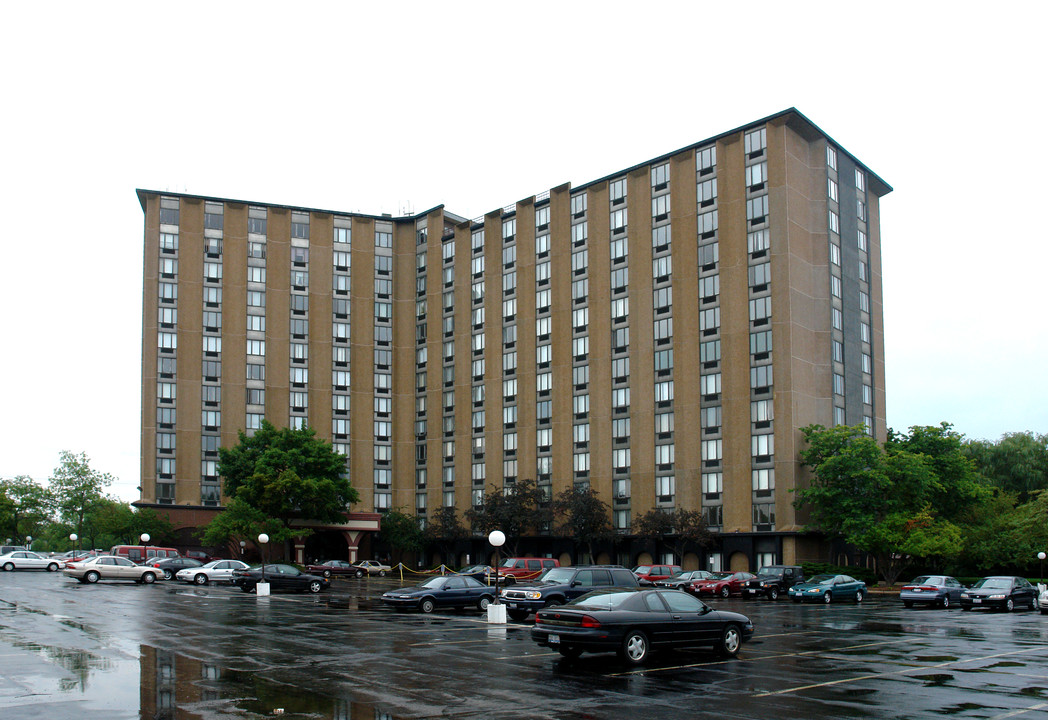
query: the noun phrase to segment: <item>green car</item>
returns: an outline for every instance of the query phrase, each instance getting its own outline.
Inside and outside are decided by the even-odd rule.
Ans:
[[[852,599],[861,603],[866,593],[866,584],[846,575],[819,574],[813,577],[806,582],[795,585],[789,589],[788,595],[794,602],[811,601],[818,601],[828,604],[836,600]]]

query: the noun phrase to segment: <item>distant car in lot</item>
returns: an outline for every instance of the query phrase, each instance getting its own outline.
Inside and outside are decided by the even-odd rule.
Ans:
[[[403,609],[417,609],[424,613],[431,613],[436,607],[452,607],[461,609],[472,605],[484,611],[494,599],[494,588],[485,585],[473,578],[461,575],[434,576],[418,585],[387,591],[381,597],[382,602],[393,607]]]
[[[639,583],[635,573],[622,566],[606,566],[594,565],[551,568],[544,573],[538,581],[517,584],[501,591],[501,602],[506,603],[508,616],[518,621],[523,620],[531,613],[548,606],[559,605],[599,588],[620,587],[637,587]]]
[[[190,567],[179,570],[174,577],[178,580],[199,585],[205,585],[209,583],[231,583],[233,573],[237,570],[242,570],[250,567],[245,563],[238,560],[215,560],[198,567]]]
[[[548,569],[560,566],[559,560],[551,558],[527,557],[513,557],[504,559],[498,566],[500,583],[511,585],[519,581],[529,581],[537,579]]]
[[[1040,611],[1042,615],[1048,615],[1048,584],[1042,583],[1037,584],[1038,592],[1038,603]]]
[[[160,573],[157,569],[142,565],[137,565],[127,558],[108,555],[99,555],[82,561],[69,562],[63,570],[63,574],[76,579],[82,583],[96,583],[100,580],[122,580],[131,581],[142,584],[151,584],[156,581]]]
[[[359,578],[365,575],[376,575],[384,577],[393,570],[390,566],[373,560],[367,560],[354,563],[355,571],[355,576]]]
[[[0,555],[0,567],[3,571],[26,570],[45,570],[49,572],[54,572],[60,569],[61,564],[57,559],[45,557],[29,550],[17,550]]]
[[[203,565],[202,561],[186,557],[179,557],[177,558],[152,558],[141,564],[147,566],[155,568],[161,572],[163,579],[168,580],[173,579],[179,570],[190,568],[197,568]]]
[[[706,579],[713,577],[714,573],[706,570],[695,570],[691,571],[681,571],[675,574],[670,577],[655,581],[653,585],[657,587],[686,590],[689,590],[691,583]]]
[[[290,590],[300,592],[318,593],[330,586],[330,581],[322,576],[306,573],[291,565],[279,564],[266,564],[263,571],[263,566],[259,566],[233,571],[232,584],[240,588],[243,592],[248,593],[255,591],[256,587],[263,579],[270,584],[271,590]]]
[[[333,576],[355,576],[360,577],[364,574],[358,567],[345,560],[330,560],[320,563],[306,566],[307,572],[329,578]]]
[[[737,572],[728,572],[714,573],[714,577],[692,582],[689,591],[697,595],[718,595],[724,598],[734,595],[741,595],[747,582],[756,577],[753,573],[742,571]]]
[[[494,585],[495,579],[495,572],[494,568],[488,565],[474,565],[463,568],[454,574],[468,576],[486,585]]]
[[[666,579],[682,571],[680,565],[673,565],[659,564],[657,565],[643,565],[633,568],[633,572],[641,585],[652,585],[656,581]]]
[[[184,552],[184,556],[190,558],[200,561],[202,564],[206,564],[214,560],[219,560],[223,558],[216,557],[204,551],[192,550]]]
[[[1040,607],[1037,589],[1024,578],[1015,576],[989,576],[981,579],[960,594],[960,606],[963,611],[968,611],[976,607],[988,607],[1011,612],[1017,607],[1027,607],[1033,611]]]
[[[661,648],[710,647],[727,656],[735,656],[743,643],[753,635],[753,624],[746,616],[732,612],[715,610],[696,598],[682,591],[667,589],[634,588],[598,590],[582,596],[565,605],[543,609],[538,612],[531,636],[538,645],[555,649],[567,658],[576,658],[583,652],[616,652],[627,664],[638,665],[647,660],[652,650]]]
[[[950,607],[959,603],[960,597],[965,588],[962,584],[953,577],[938,575],[925,575],[915,578],[900,589],[900,599],[907,608],[922,604],[932,606]]]
[[[820,574],[812,577],[809,581],[795,585],[789,589],[788,593],[791,600],[798,603],[804,601],[818,601],[828,604],[834,601],[852,599],[861,604],[866,594],[866,584],[846,575]]]
[[[759,570],[757,576],[747,582],[742,595],[747,598],[766,597],[772,601],[777,600],[780,595],[785,595],[791,587],[805,580],[803,567],[794,565],[768,565]]]

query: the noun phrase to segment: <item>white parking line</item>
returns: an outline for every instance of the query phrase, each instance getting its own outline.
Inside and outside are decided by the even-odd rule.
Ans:
[[[1042,652],[1044,647],[1038,647],[971,658],[966,658],[929,665],[916,666],[899,670],[876,673],[813,684],[760,693],[756,693],[754,697],[764,697],[778,695],[790,694],[812,689],[896,675],[901,675],[918,671],[946,667],[971,662],[982,661],[1002,657],[1025,654],[1033,652]]]
[[[1034,705],[1027,708],[1013,711],[1004,714],[993,716],[990,720],[1002,720],[1005,718],[1009,718],[1019,716],[1035,710],[1040,710],[1048,708],[1048,703],[1039,703],[1041,704]]]

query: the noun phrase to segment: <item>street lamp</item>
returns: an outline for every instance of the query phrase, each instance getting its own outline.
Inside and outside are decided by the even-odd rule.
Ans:
[[[139,536],[141,540],[144,545],[148,544],[151,538],[149,534],[147,533],[143,533]]]
[[[26,536],[26,548],[27,550],[31,550],[32,540],[32,536]]]
[[[240,558],[243,562],[243,560],[245,556],[245,552],[246,542],[242,540],[239,542],[240,550]]]
[[[1044,560],[1048,557],[1044,551],[1040,551],[1042,552],[1038,552],[1037,556],[1040,562],[1040,578],[1043,582],[1044,578],[1044,574],[1043,567]]]
[[[74,559],[77,559],[79,555],[79,542],[78,544],[79,536],[75,533],[70,533],[69,538],[75,545]]]
[[[265,585],[265,590],[259,594],[269,595],[269,584],[265,582],[265,546],[269,541],[269,537],[264,531],[259,534],[259,545],[262,552],[262,582],[258,585]],[[257,588],[255,592],[259,592]]]
[[[495,548],[495,598],[493,604],[489,606],[488,618],[488,622],[499,623],[505,623],[505,606],[501,604],[500,600],[499,585],[499,568],[500,562],[499,553],[499,549],[505,542],[506,538],[504,533],[499,530],[494,530],[489,533],[488,538],[489,543]]]

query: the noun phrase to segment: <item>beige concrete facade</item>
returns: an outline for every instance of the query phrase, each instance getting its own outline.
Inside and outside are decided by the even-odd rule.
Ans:
[[[416,216],[392,218],[139,190],[145,218],[141,503],[177,512],[221,507],[201,488],[218,480],[203,471],[216,456],[209,434],[226,446],[261,416],[278,426],[304,421],[349,453],[348,471],[361,499],[355,511],[373,513],[396,507],[426,517],[444,504],[464,511],[484,492],[502,485],[515,459],[517,479],[536,479],[552,496],[576,484],[589,484],[607,501],[620,536],[629,537],[631,519],[656,507],[703,510],[723,543],[698,565],[716,567],[811,559],[819,545],[804,538],[791,491],[805,481],[797,460],[804,425],[864,422],[877,439],[886,435],[879,217],[878,200],[892,189],[793,109],[582,186],[565,184],[470,221],[438,208]],[[264,331],[249,328],[250,318],[264,290]],[[247,377],[253,364],[265,363],[265,380]],[[221,412],[220,426],[208,430],[208,411]],[[220,364],[220,376],[203,377],[209,362]],[[349,371],[349,386],[337,387],[341,371]],[[505,371],[509,353],[515,353],[515,370]]]

